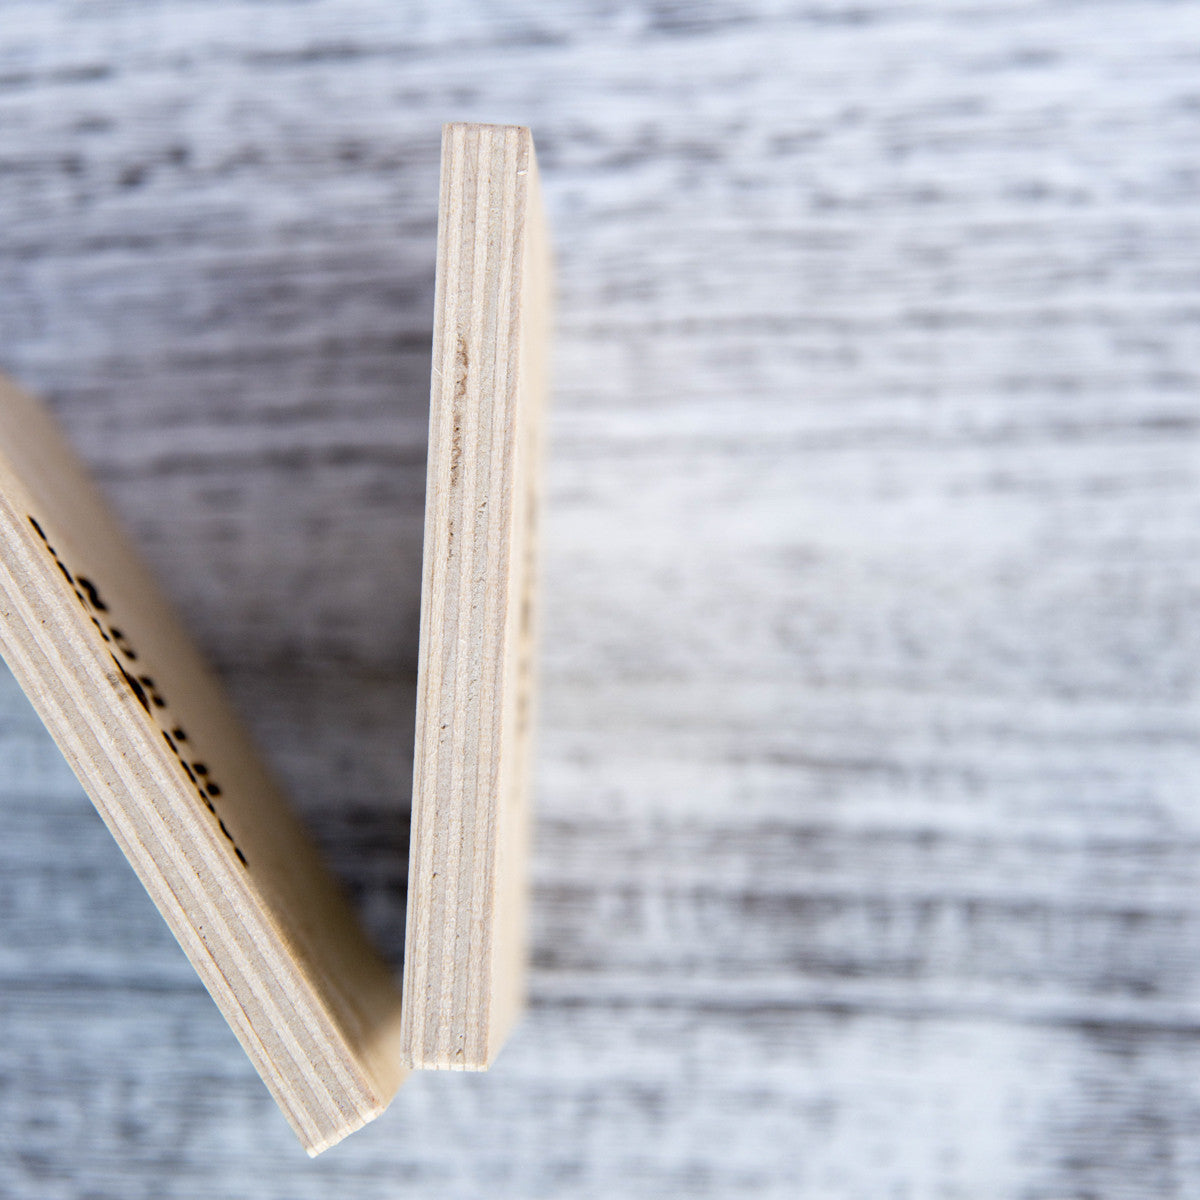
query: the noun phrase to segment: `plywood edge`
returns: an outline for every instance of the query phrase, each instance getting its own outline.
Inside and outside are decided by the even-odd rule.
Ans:
[[[484,1069],[490,1064],[523,1005],[525,969],[525,894],[527,883],[528,745],[532,714],[532,660],[539,430],[544,388],[549,276],[532,137],[523,127],[451,124],[443,137],[408,907],[401,1048],[407,1065],[436,1069]]]
[[[398,1052],[400,993],[254,752],[219,688],[48,415],[10,382],[0,381],[0,650],[309,1153],[317,1153],[379,1114],[404,1076]]]

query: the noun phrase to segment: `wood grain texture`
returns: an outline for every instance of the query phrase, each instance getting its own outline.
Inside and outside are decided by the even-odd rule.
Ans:
[[[550,271],[536,160],[528,128],[456,123],[443,131],[412,807],[412,829],[401,1035],[406,1066],[441,1069],[484,1069],[490,1065],[525,1003],[529,762],[532,733],[536,534],[547,357]]]
[[[399,957],[413,719],[440,125],[446,119],[512,121],[534,128],[557,255],[558,311],[543,548],[544,598],[529,1014],[487,1075],[415,1074],[381,1119],[309,1164],[14,683],[0,686],[0,1029],[0,1191],[17,1198],[456,1197],[1151,1200],[1200,1194],[1200,828],[1197,821],[1198,361],[1200,354],[1200,18],[1190,5],[650,4],[215,4],[5,4],[0,42],[0,365],[48,398],[218,668],[378,941]]]
[[[0,651],[310,1154],[318,1153],[382,1112],[405,1073],[399,1067],[400,999],[384,961],[375,953],[304,832],[273,785],[220,691],[58,430],[40,405],[0,378]]]

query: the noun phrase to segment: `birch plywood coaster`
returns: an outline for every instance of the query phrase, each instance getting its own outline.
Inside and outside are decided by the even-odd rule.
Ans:
[[[445,127],[443,139],[420,644],[402,1037],[406,1064],[426,1068],[483,1069],[490,1064],[523,1003],[528,778],[533,698],[533,601],[540,430],[545,399],[550,269],[534,152],[529,131],[522,128],[455,124]]]
[[[217,685],[47,413],[5,380],[0,385],[0,650],[306,1148],[315,1154],[382,1111],[400,1082],[399,991],[255,753]]]
[[[455,125],[444,134],[412,849],[403,1001],[396,984],[266,770],[217,684],[46,411],[0,377],[0,650],[306,1148],[314,1155],[382,1112],[406,1074],[406,1065],[485,1067],[520,1007],[527,758],[531,714],[532,566],[538,421],[542,398],[547,272],[532,144],[525,129]]]

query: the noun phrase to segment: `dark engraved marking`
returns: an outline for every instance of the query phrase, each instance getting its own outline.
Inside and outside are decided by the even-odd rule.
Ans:
[[[247,859],[210,799],[221,794],[220,785],[208,778],[209,770],[206,764],[188,765],[176,743],[189,741],[181,725],[173,724],[170,732],[160,724],[155,711],[168,708],[166,699],[159,690],[153,678],[145,673],[134,677],[110,650],[110,656],[122,678],[149,718],[156,724],[181,767],[195,788],[201,801],[216,820],[220,831],[229,842],[239,862],[248,869]],[[72,574],[50,542],[42,525],[30,514],[28,520],[104,641],[115,646],[129,662],[137,661],[138,655],[120,629],[107,623],[108,607],[94,582],[85,576]]]
[[[148,698],[137,679],[131,675],[114,655],[110,655],[117,668],[141,705],[148,715],[152,712]]]
[[[143,674],[138,677],[140,682],[145,688],[152,702],[155,706],[160,708],[165,707],[165,702],[157,690],[154,681],[150,676]]]
[[[115,643],[125,656],[131,661],[136,661],[138,656],[120,630],[115,628],[110,627],[109,631]]]
[[[108,606],[102,599],[96,586],[89,578],[81,575],[76,578],[79,585],[87,595],[91,607],[99,613],[108,613]]]

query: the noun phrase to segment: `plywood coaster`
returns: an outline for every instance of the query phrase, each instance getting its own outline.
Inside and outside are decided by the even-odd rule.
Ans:
[[[409,889],[402,1032],[405,1063],[425,1068],[480,1069],[489,1065],[523,1004],[528,768],[533,702],[534,565],[540,428],[544,403],[550,270],[533,146],[529,131],[520,127],[452,124],[443,137]]]
[[[403,1078],[398,1045],[400,993],[254,751],[219,688],[48,414],[7,380],[0,382],[0,650],[307,1149],[315,1154],[381,1112]]]

